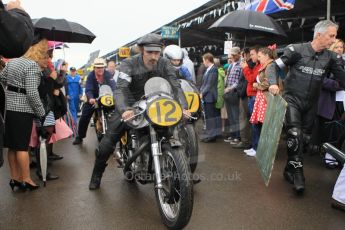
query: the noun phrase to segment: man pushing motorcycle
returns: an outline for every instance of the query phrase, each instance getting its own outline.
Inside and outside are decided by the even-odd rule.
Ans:
[[[287,181],[294,185],[294,190],[299,194],[303,193],[305,186],[305,180],[303,172],[303,151],[308,143],[316,113],[316,108],[321,87],[324,78],[331,72],[337,80],[345,82],[345,73],[340,63],[340,57],[335,53],[328,50],[335,40],[337,35],[338,25],[328,20],[324,20],[315,25],[313,41],[307,43],[290,45],[284,50],[284,54],[274,62],[277,71],[270,76],[270,84],[269,91],[274,94],[279,94],[279,89],[277,80],[278,78],[278,67],[282,69],[289,66],[289,71],[285,80],[283,97],[287,101],[288,105],[285,120],[285,124],[287,132],[287,146],[288,160],[284,172],[284,176]]]
[[[81,144],[86,136],[88,126],[91,118],[95,110],[96,99],[99,95],[99,89],[101,85],[109,85],[114,91],[116,82],[112,79],[112,75],[109,72],[105,70],[106,64],[104,59],[100,58],[95,58],[93,65],[94,70],[88,75],[85,88],[85,93],[87,98],[87,102],[83,105],[82,112],[78,125],[78,132],[76,137],[72,145],[77,145]]]
[[[171,64],[169,60],[160,56],[162,47],[161,36],[156,34],[147,34],[137,41],[137,43],[140,53],[130,58],[124,60],[119,67],[119,75],[114,94],[117,111],[115,115],[110,118],[107,131],[100,143],[99,148],[96,152],[96,158],[89,186],[89,190],[94,190],[99,189],[102,175],[107,165],[107,161],[113,152],[117,142],[126,129],[126,123],[122,121],[130,119],[134,116],[134,112],[130,107],[144,95],[144,85],[150,78],[158,76],[166,79],[171,85],[175,94],[175,98],[180,102],[185,114],[190,115],[187,109],[187,103],[179,82],[176,76],[176,70]]]

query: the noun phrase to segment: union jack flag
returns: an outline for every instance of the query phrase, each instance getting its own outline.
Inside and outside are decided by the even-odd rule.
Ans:
[[[279,11],[286,10],[290,10],[294,8],[295,0],[257,0],[252,3],[248,4],[245,6],[245,10],[248,10],[261,12],[267,14],[271,14]]]

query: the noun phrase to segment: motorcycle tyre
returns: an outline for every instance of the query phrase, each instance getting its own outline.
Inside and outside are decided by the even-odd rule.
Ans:
[[[183,229],[189,222],[192,213],[193,207],[193,184],[191,178],[190,168],[188,165],[186,157],[183,152],[183,148],[173,148],[168,144],[162,144],[162,153],[169,155],[173,159],[178,175],[184,179],[179,180],[180,191],[181,197],[180,196],[181,202],[179,212],[175,218],[170,218],[166,216],[165,212],[162,207],[164,205],[161,201],[159,193],[159,189],[155,188],[155,194],[156,200],[160,213],[162,220],[166,227],[170,229]]]

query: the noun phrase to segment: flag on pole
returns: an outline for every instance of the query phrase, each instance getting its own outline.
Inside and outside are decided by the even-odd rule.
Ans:
[[[245,9],[246,10],[256,11],[261,12],[266,14],[270,14],[278,12],[284,10],[290,10],[294,8],[295,0],[257,0],[252,3],[248,4],[246,4]]]

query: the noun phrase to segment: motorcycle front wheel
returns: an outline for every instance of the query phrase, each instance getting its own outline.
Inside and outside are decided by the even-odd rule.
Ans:
[[[191,217],[193,206],[193,182],[192,184],[190,169],[185,156],[181,148],[173,148],[168,144],[163,144],[162,149],[161,164],[162,182],[163,188],[159,189],[155,188],[156,199],[163,222],[169,229],[181,229],[187,225]]]
[[[101,123],[99,119],[97,118],[93,118],[94,126],[95,131],[98,142],[102,142],[101,141],[104,135],[103,134],[102,124]]]

